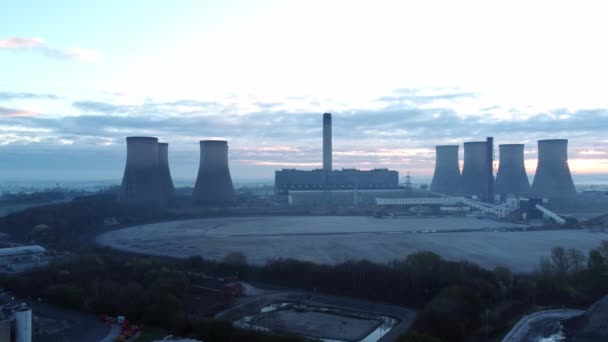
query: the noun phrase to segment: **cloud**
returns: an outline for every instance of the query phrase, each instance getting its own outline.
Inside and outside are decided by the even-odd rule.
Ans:
[[[198,100],[155,101],[148,99],[141,103],[125,103],[86,100],[73,102],[72,106],[82,114],[73,116],[12,116],[0,115],[0,126],[28,128],[32,131],[0,131],[0,144],[15,146],[37,145],[64,150],[67,141],[71,149],[85,149],[96,151],[110,148],[117,156],[123,152],[126,136],[137,135],[155,136],[170,143],[171,153],[180,165],[196,165],[199,140],[215,137],[223,137],[229,141],[231,164],[238,170],[263,174],[271,177],[273,169],[297,167],[307,169],[319,167],[321,159],[322,112],[276,110],[274,106],[252,106],[259,109],[252,112],[239,112],[239,104]],[[441,144],[461,144],[466,141],[479,141],[494,135],[496,144],[511,143],[526,143],[526,159],[532,164],[536,157],[536,140],[550,138],[570,138],[570,158],[573,162],[573,172],[591,172],[594,164],[585,164],[577,160],[597,160],[597,167],[608,173],[608,169],[601,163],[608,148],[608,140],[597,139],[608,125],[608,110],[603,108],[573,111],[560,108],[513,119],[490,119],[484,112],[464,114],[450,106],[449,102],[440,101],[430,106],[413,107],[389,104],[379,109],[351,110],[333,113],[334,163],[337,168],[354,167],[366,169],[378,167],[397,169],[404,173],[409,170],[416,177],[431,177],[434,163],[434,146]],[[12,109],[4,109],[5,113],[17,113]],[[187,112],[177,111],[186,107]]]
[[[52,94],[41,94],[21,92],[12,92],[0,91],[0,100],[24,99],[58,99],[60,98],[56,95]]]
[[[37,47],[42,46],[45,42],[40,38],[32,38],[14,37],[10,37],[5,39],[0,40],[0,49],[25,49]]]
[[[0,117],[28,117],[37,115],[38,113],[32,111],[26,110],[15,109],[13,108],[0,107]]]
[[[22,50],[27,50],[37,52],[51,58],[63,60],[77,60],[81,61],[94,62],[102,59],[102,55],[95,51],[76,46],[68,48],[61,48],[48,45],[42,38],[20,37],[10,37],[0,40],[0,50],[13,50],[17,51]]]

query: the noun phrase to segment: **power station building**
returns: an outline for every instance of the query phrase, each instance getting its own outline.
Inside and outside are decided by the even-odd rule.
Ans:
[[[375,169],[366,171],[355,169],[351,169],[333,170],[332,155],[332,120],[330,112],[323,115],[323,169],[307,170],[286,169],[275,171],[275,196],[279,199],[288,200],[289,192],[300,191],[339,190],[351,190],[396,189],[399,185],[399,176],[397,171],[385,169]],[[307,197],[313,196],[321,200],[323,199],[311,193]]]

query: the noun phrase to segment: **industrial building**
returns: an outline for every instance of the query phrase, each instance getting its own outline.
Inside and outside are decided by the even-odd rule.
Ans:
[[[350,206],[371,206],[376,204],[376,198],[395,198],[429,196],[425,192],[405,190],[406,189],[381,189],[365,190],[356,189],[352,190],[312,190],[288,191],[288,201],[291,206],[302,206],[309,207],[323,205]]]
[[[235,193],[229,169],[228,158],[228,146],[227,141],[219,140],[205,140],[200,142],[200,160],[199,169],[193,194],[193,201],[198,204],[223,204],[235,201]]]
[[[286,169],[275,171],[275,195],[278,199],[287,200],[289,196],[294,196],[298,198],[311,198],[317,196],[310,193],[299,196],[294,193],[298,191],[355,190],[392,189],[397,189],[399,185],[399,176],[397,171],[385,169],[375,169],[367,171],[352,169],[333,170],[332,155],[332,120],[330,112],[323,114],[323,169],[307,170]],[[353,195],[349,195],[351,199]]]
[[[15,341],[16,342],[32,342],[32,327],[33,323],[32,318],[32,309],[24,303],[16,304],[6,303],[0,303],[0,341],[5,342]]]
[[[358,189],[362,190],[381,189],[397,189],[399,180],[397,171],[385,169],[376,169],[365,171],[354,169],[347,169],[327,171],[319,169],[309,171],[292,169],[285,169],[275,172],[275,193],[278,198],[286,198],[288,192],[299,191],[322,190],[351,190]]]
[[[32,245],[30,246],[20,246],[16,247],[0,248],[0,273],[16,273],[24,271],[48,264],[49,260],[47,256],[47,251],[44,247],[37,245]]]
[[[129,205],[145,207],[158,207],[166,205],[173,195],[173,185],[169,170],[167,154],[168,154],[168,144],[158,144],[158,139],[154,137],[127,137],[127,159],[122,182],[118,197],[120,202]]]
[[[548,140],[538,140],[538,162],[536,171],[531,190],[532,196],[536,197],[558,199],[571,198],[576,195],[576,191],[570,171],[568,161],[567,147],[568,143],[568,139],[552,139]]]

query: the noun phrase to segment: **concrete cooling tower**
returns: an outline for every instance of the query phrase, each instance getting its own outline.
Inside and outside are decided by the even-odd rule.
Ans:
[[[200,142],[200,161],[199,170],[193,194],[193,199],[195,203],[204,204],[220,204],[235,201],[235,195],[228,164],[228,146],[226,141],[214,140],[206,140]]]
[[[514,195],[519,195],[528,196],[530,193],[530,186],[525,168],[524,159],[524,144],[503,144],[499,146],[499,166],[495,182],[495,193],[502,197],[509,194]]]
[[[538,140],[538,162],[535,176],[532,187],[532,196],[546,198],[567,198],[576,196],[576,192],[568,164],[567,149],[568,139],[552,139],[550,140]]]
[[[459,145],[444,145],[442,146],[436,146],[436,157],[435,168],[430,189],[433,192],[451,195],[456,195],[460,192],[461,186],[461,179],[458,156]]]
[[[477,196],[480,200],[486,196],[488,189],[487,174],[488,176],[488,153],[487,142],[464,142],[464,161],[461,179],[462,185],[461,190],[461,194],[465,196]]]
[[[166,199],[161,188],[161,184],[159,174],[159,162],[158,139],[153,137],[127,137],[127,160],[120,191],[118,198],[120,202],[130,205],[143,206],[160,206],[164,204]]]
[[[158,143],[158,151],[159,173],[159,177],[161,184],[161,188],[165,197],[169,200],[173,199],[175,196],[175,191],[170,171],[168,160],[168,143]]]

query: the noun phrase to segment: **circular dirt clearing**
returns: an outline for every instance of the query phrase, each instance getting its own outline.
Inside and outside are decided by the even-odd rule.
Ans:
[[[97,243],[125,251],[147,254],[186,257],[199,255],[207,259],[221,259],[230,252],[242,252],[250,263],[261,264],[276,258],[288,258],[332,264],[354,259],[365,259],[377,262],[384,262],[403,258],[416,251],[431,251],[451,260],[468,260],[489,268],[505,265],[515,271],[531,271],[537,266],[541,257],[549,255],[551,248],[559,245],[568,248],[577,248],[585,252],[598,246],[601,240],[608,240],[608,234],[581,230],[503,231],[504,228],[515,228],[524,226],[499,221],[457,217],[435,218],[421,218],[377,219],[366,217],[307,216],[303,217],[251,217],[203,219],[157,223],[126,228],[104,233],[97,237]]]

